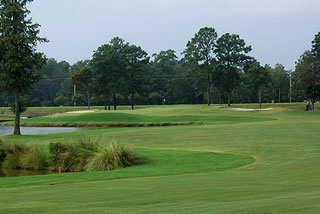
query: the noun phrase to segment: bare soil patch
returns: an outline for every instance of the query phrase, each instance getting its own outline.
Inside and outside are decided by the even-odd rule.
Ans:
[[[222,108],[225,109],[235,111],[266,111],[275,110],[272,108],[268,108],[260,109],[256,109],[242,108]]]

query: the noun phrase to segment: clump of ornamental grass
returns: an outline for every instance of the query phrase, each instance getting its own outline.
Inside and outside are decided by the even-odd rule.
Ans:
[[[6,156],[5,152],[5,148],[1,146],[0,147],[0,165],[1,167],[2,163],[4,160]]]
[[[128,147],[113,141],[109,143],[105,139],[99,138],[84,138],[75,140],[74,142],[63,142],[53,143],[49,145],[51,168],[52,170],[56,170],[60,169],[65,172],[94,171],[108,171],[135,165],[141,163],[142,159],[132,150]]]
[[[3,168],[10,169],[19,169],[38,170],[42,170],[47,168],[48,166],[48,159],[47,154],[38,148],[34,145],[22,144],[11,143],[3,141],[1,141],[0,144],[0,163]]]
[[[47,153],[44,152],[37,147],[33,145],[33,146],[28,147],[27,152],[21,155],[20,162],[20,167],[24,169],[31,170],[42,170],[47,169],[49,164],[48,157]]]
[[[53,143],[49,145],[50,157],[51,166],[50,169],[53,170],[58,170],[60,167],[62,171],[67,172],[75,172],[84,171],[84,167],[86,166],[88,160],[93,154],[95,150],[94,144],[84,139],[79,139],[75,142],[63,142]]]
[[[49,168],[49,169],[57,171],[60,167],[62,171],[67,172],[96,171],[108,171],[135,165],[141,163],[143,159],[134,152],[133,150],[126,146],[113,141],[109,142],[105,139],[101,138],[80,138],[72,141],[52,143],[49,146],[49,156],[35,145],[10,143],[0,140],[0,167],[7,169],[45,170]]]
[[[116,169],[122,168],[135,165],[140,163],[142,162],[142,158],[138,156],[135,152],[128,147],[125,146],[121,144],[119,144],[113,141],[113,142],[105,144],[99,144],[97,145],[97,149],[95,152],[93,157],[89,159],[88,163],[85,168],[86,171],[110,171]]]

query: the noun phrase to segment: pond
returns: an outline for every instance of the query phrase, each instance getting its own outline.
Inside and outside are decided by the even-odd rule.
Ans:
[[[21,127],[21,134],[24,135],[40,135],[56,133],[77,132],[76,131],[88,130],[86,128],[82,128],[64,127]],[[14,127],[8,126],[0,126],[0,136],[5,136],[13,134]]]

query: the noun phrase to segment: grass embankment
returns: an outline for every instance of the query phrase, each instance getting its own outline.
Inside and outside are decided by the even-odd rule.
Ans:
[[[69,112],[74,111],[83,111],[88,110],[88,106],[77,106],[75,107],[71,106],[69,107],[29,107],[28,106],[27,111],[22,113],[22,116],[43,116],[52,114]],[[0,115],[12,115],[13,113],[11,112],[9,107],[0,107]],[[130,110],[132,106],[118,106],[117,109],[120,110]],[[92,105],[91,110],[104,110],[104,106],[93,106]],[[142,106],[136,106],[136,109],[139,109],[150,108],[150,106],[146,106],[140,105]],[[113,110],[114,109],[112,105],[111,110]]]
[[[97,136],[116,140],[136,148],[138,153],[148,158],[149,162],[145,164],[109,172],[91,172],[8,178],[0,178],[0,210],[4,213],[167,213],[222,213],[226,214],[263,213],[317,214],[320,209],[320,185],[319,178],[320,148],[318,144],[320,121],[320,113],[279,109],[263,112],[235,112],[214,107],[196,106],[172,106],[164,108],[160,107],[136,111],[136,115],[155,116],[178,116],[193,115],[213,117],[266,118],[255,122],[242,121],[204,126],[194,125],[187,126],[124,128],[91,130],[75,133],[54,134],[45,136],[25,136],[21,137],[9,136],[9,140],[39,145],[45,148],[53,141],[84,136]]]
[[[158,107],[142,110],[130,111],[126,110],[119,112],[99,112],[83,114],[60,114],[21,120],[21,126],[38,127],[112,127],[133,127],[156,126],[170,126],[179,125],[202,124],[226,124],[248,122],[253,122],[271,120],[270,118],[263,118],[258,115],[251,114],[250,116],[243,116],[232,114],[228,114],[222,111],[218,112],[208,112],[208,114],[198,114],[195,112],[184,111],[189,108],[180,105],[181,112],[171,112],[172,108],[169,106],[164,106],[162,107]],[[13,125],[13,121],[12,122],[4,123],[4,125]],[[196,106],[200,109],[204,106]]]

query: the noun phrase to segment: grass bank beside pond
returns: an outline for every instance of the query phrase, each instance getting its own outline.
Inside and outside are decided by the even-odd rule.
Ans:
[[[74,114],[59,114],[42,117],[38,117],[21,120],[21,126],[38,127],[83,127],[87,126],[90,127],[133,127],[156,126],[172,126],[179,125],[202,124],[227,124],[249,122],[255,122],[272,120],[272,118],[260,117],[258,113],[244,114],[242,115],[229,113],[218,109],[217,107],[213,107],[211,112],[204,110],[205,106],[193,106],[194,111],[192,112],[186,111],[189,109],[184,106],[167,106],[155,107],[147,109],[142,109],[133,111],[125,110],[117,112],[113,111],[105,111],[81,114],[82,113]],[[13,125],[13,122],[7,122],[2,125]]]
[[[155,213],[205,213],[240,214],[249,213],[318,214],[320,209],[320,149],[319,145],[320,129],[320,111],[306,112],[283,108],[276,108],[270,111],[242,112],[221,109],[217,106],[208,107],[204,105],[181,105],[179,106],[161,106],[143,109],[132,112],[123,111],[124,115],[113,115],[124,120],[130,113],[132,121],[149,118],[173,120],[184,118],[193,121],[196,116],[203,120],[207,117],[208,125],[197,125],[160,127],[116,128],[95,129],[72,133],[63,133],[40,136],[9,136],[4,138],[11,141],[38,145],[44,150],[49,150],[49,143],[90,136],[116,140],[132,147],[148,161],[144,164],[108,172],[90,172],[57,174],[26,177],[0,178],[0,211],[4,213],[140,213],[144,214]],[[221,118],[221,123],[208,123],[217,117]],[[253,122],[245,118],[256,118]]]
[[[63,107],[28,107],[26,112],[22,112],[22,116],[43,116],[52,114],[69,112],[74,111],[83,111],[88,110],[88,106],[75,106],[77,107],[71,106],[65,106]],[[0,107],[0,115],[9,115],[13,114],[10,110],[10,108],[8,107]],[[121,110],[130,110],[132,106],[119,106],[118,105],[117,110],[123,111]],[[91,110],[104,110],[105,106],[93,106],[92,105]],[[152,106],[147,106],[139,105],[141,106],[137,106],[134,108],[139,109],[149,108]],[[113,107],[110,109],[113,110]]]

